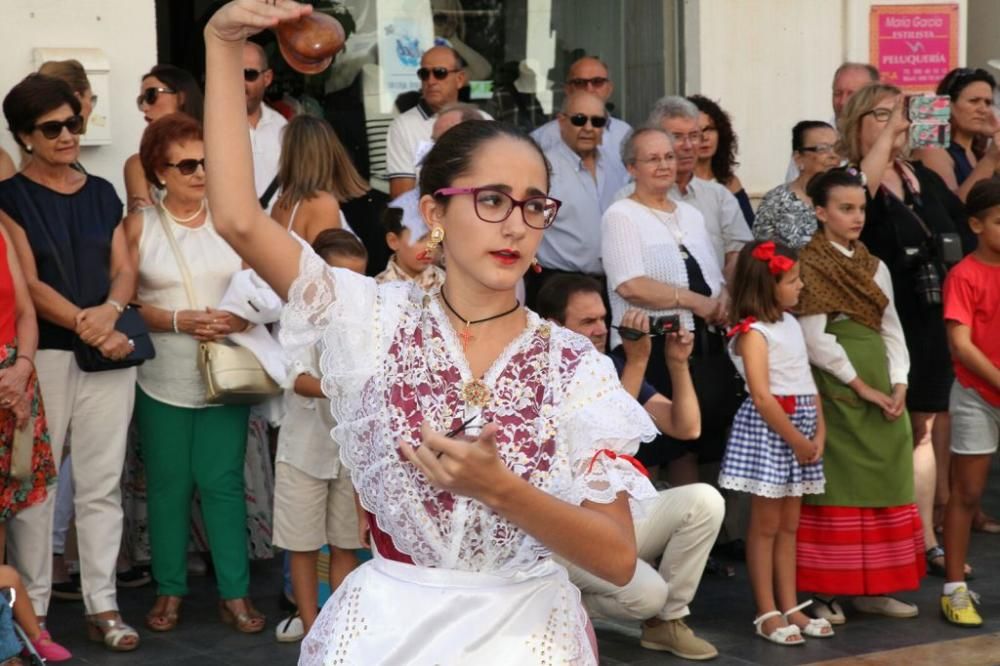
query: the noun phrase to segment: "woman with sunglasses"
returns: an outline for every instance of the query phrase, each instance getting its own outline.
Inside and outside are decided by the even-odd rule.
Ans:
[[[303,643],[300,664],[409,662],[498,664],[535,663],[543,652],[555,661],[592,665],[598,662],[578,593],[549,554],[553,552],[618,585],[632,577],[637,559],[628,498],[655,497],[652,487],[626,456],[656,431],[643,410],[621,388],[611,363],[586,340],[542,320],[516,303],[515,286],[532,261],[545,228],[554,222],[559,203],[546,195],[549,184],[545,158],[531,139],[512,126],[486,121],[463,122],[442,135],[422,163],[420,211],[447,258],[448,276],[440,292],[426,293],[411,283],[374,284],[374,280],[325,265],[310,249],[267,220],[257,203],[247,162],[250,150],[241,102],[241,42],[249,35],[312,10],[292,1],[237,0],[217,11],[206,28],[207,82],[206,155],[228,178],[214,182],[208,193],[218,231],[288,303],[281,324],[286,346],[323,344],[323,383],[338,424],[334,432],[367,515],[375,558],[354,571],[337,590]],[[414,624],[414,616],[436,619]]]
[[[946,255],[946,245],[954,245],[958,259],[975,245],[962,203],[937,174],[918,161],[906,160],[909,123],[905,116],[904,97],[898,88],[888,84],[870,84],[851,97],[841,115],[841,151],[851,165],[859,165],[866,178],[867,205],[861,239],[870,251],[887,265],[892,279],[895,300],[912,364],[906,377],[893,376],[892,411],[911,421],[913,434],[913,468],[915,501],[922,521],[928,571],[943,576],[944,557],[933,528],[933,509],[936,481],[935,449],[947,445],[949,396],[954,379],[941,302],[941,290],[947,270],[958,260]]]
[[[74,449],[72,470],[83,595],[89,636],[116,651],[134,650],[140,642],[136,631],[122,621],[116,606],[115,569],[122,528],[122,511],[119,486],[134,396],[135,368],[84,372],[76,362],[74,350],[88,344],[110,360],[123,360],[133,349],[129,338],[115,329],[116,321],[135,293],[135,280],[121,223],[122,204],[110,183],[72,168],[79,156],[79,136],[83,129],[80,102],[64,81],[33,73],[13,88],[3,101],[4,114],[17,143],[32,156],[20,174],[0,184],[0,219],[12,240],[38,315],[39,343],[34,362],[44,396],[54,460],[60,462],[67,431],[72,428]],[[45,617],[51,588],[53,493],[45,501],[16,515],[9,524],[11,561],[24,577],[37,615]]]
[[[216,232],[205,199],[206,177],[201,125],[188,115],[175,112],[152,122],[143,134],[139,153],[147,180],[165,192],[161,201],[128,216],[125,225],[131,258],[138,271],[137,299],[157,349],[157,356],[139,368],[135,416],[146,474],[148,514],[153,576],[157,584],[157,600],[145,621],[151,631],[170,631],[179,623],[182,599],[187,593],[187,554],[191,523],[191,503],[196,488],[217,574],[222,618],[244,634],[262,631],[265,621],[248,600],[249,570],[243,471],[250,407],[243,405],[210,406],[205,403],[206,390],[197,363],[199,341],[220,340],[247,327],[247,322],[230,313],[215,309],[235,273],[242,269],[241,259]]]
[[[705,413],[714,410],[712,419],[704,419],[699,439],[683,441],[666,437],[668,443],[643,446],[639,458],[647,465],[669,465],[669,480],[674,486],[697,481],[697,463],[699,455],[721,456],[728,425],[739,404],[735,399],[741,389],[725,349],[725,338],[719,326],[725,324],[728,295],[717,258],[700,212],[691,205],[668,196],[677,176],[673,137],[658,127],[637,129],[623,142],[622,157],[636,187],[629,197],[616,202],[603,214],[601,248],[607,280],[613,322],[619,323],[628,308],[639,308],[652,317],[677,315],[683,328],[693,332],[692,373],[699,404]],[[670,398],[673,394],[664,345],[654,343],[646,378],[662,394]],[[620,333],[615,329],[611,335],[611,352],[624,358]]]
[[[975,183],[994,176],[1000,171],[1000,121],[994,106],[995,78],[984,69],[957,68],[950,71],[939,83],[936,91],[937,95],[947,95],[951,101],[951,114],[950,118],[951,136],[950,144],[945,148],[933,147],[924,148],[915,152],[914,156],[939,175],[952,191],[956,192],[963,201]]]
[[[169,64],[159,64],[141,78],[140,93],[136,100],[138,110],[143,113],[145,121],[149,123],[171,113],[184,112],[200,123],[203,115],[203,95],[193,76],[185,70]],[[160,198],[155,185],[147,181],[138,153],[127,158],[124,168],[124,178],[129,213],[151,205]]]
[[[818,229],[813,204],[807,193],[807,185],[813,177],[838,165],[841,160],[836,147],[838,136],[836,130],[828,123],[821,121],[801,121],[792,128],[792,159],[798,174],[796,178],[769,191],[765,194],[757,211],[753,232],[756,239],[776,241],[797,250],[807,245]]]

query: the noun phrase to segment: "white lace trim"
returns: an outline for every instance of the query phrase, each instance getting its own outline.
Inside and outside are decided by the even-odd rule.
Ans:
[[[287,344],[314,344],[322,337],[321,380],[337,425],[331,434],[341,445],[341,455],[365,509],[374,513],[397,547],[418,565],[475,571],[514,571],[550,555],[541,543],[475,500],[442,492],[430,486],[417,468],[403,461],[397,448],[400,440],[420,446],[420,425],[425,419],[438,430],[448,430],[474,415],[478,425],[491,421],[499,423],[498,452],[510,469],[537,487],[569,502],[610,502],[623,490],[636,500],[656,496],[652,486],[628,461],[601,456],[589,467],[594,454],[601,448],[632,455],[640,442],[657,434],[646,412],[624,392],[609,359],[596,351],[588,340],[559,327],[543,323],[531,312],[527,330],[508,346],[483,378],[492,395],[485,408],[466,405],[460,389],[472,377],[451,325],[432,297],[413,285],[393,284],[375,286],[373,280],[330,268],[309,249],[304,249],[299,277],[291,287],[281,335]]]
[[[825,492],[825,480],[813,480],[796,483],[777,484],[739,477],[720,474],[718,483],[721,488],[750,493],[754,495],[772,498],[779,498],[792,496],[797,497],[806,494],[821,494]]]

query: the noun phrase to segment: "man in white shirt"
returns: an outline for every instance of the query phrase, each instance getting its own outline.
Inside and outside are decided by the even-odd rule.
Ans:
[[[262,196],[277,176],[281,151],[281,133],[287,122],[282,115],[263,103],[264,94],[273,79],[273,72],[270,68],[266,53],[261,46],[253,42],[245,42],[243,52],[244,80],[247,110],[252,148],[255,188],[258,199]],[[275,199],[273,190],[272,195],[264,208],[268,210]]]
[[[602,147],[603,132],[607,122],[607,114],[601,97],[588,92],[575,92],[565,99],[557,120],[561,139],[544,150],[552,168],[549,194],[562,202],[556,221],[545,233],[536,257],[543,272],[526,274],[526,284],[529,306],[540,287],[551,275],[568,272],[588,274],[603,279],[603,269],[601,261],[601,221],[604,210],[614,201],[614,194],[628,181],[628,174],[619,156]]]
[[[724,186],[714,181],[703,180],[694,176],[694,169],[701,140],[698,109],[693,103],[680,96],[666,96],[657,101],[648,119],[648,125],[661,127],[673,137],[677,168],[676,182],[670,191],[670,197],[690,204],[701,212],[720,266],[727,280],[731,279],[737,255],[742,247],[752,239],[752,235],[734,195]]]
[[[421,97],[416,106],[395,118],[388,129],[386,167],[390,190],[390,195],[393,199],[416,186],[416,153],[421,144],[430,141],[437,112],[446,106],[454,104],[458,101],[459,91],[466,84],[467,78],[461,58],[454,49],[444,46],[436,46],[423,53],[417,75],[421,82]]]
[[[865,86],[880,80],[880,74],[874,66],[866,63],[844,62],[834,73],[832,88],[832,104],[834,115],[830,124],[839,131],[838,122],[843,110],[851,96]],[[799,171],[795,164],[794,159],[791,159],[786,173],[785,182],[791,182],[798,177]]]
[[[609,77],[608,67],[599,59],[591,56],[586,56],[577,60],[570,66],[564,85],[564,92],[567,97],[576,92],[589,92],[599,97],[606,106],[615,86]],[[603,147],[611,153],[620,156],[621,144],[632,128],[626,121],[608,116],[609,121],[603,132]],[[560,141],[560,133],[558,116],[534,130],[531,135],[545,151]]]

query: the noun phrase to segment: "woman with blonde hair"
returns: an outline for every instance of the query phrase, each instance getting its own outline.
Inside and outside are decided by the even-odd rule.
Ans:
[[[944,555],[933,530],[933,506],[936,480],[935,439],[942,446],[948,437],[947,422],[950,389],[954,379],[942,310],[941,288],[947,270],[973,245],[962,203],[937,173],[918,161],[907,160],[909,127],[901,91],[892,85],[877,82],[859,90],[846,104],[840,120],[842,154],[866,176],[866,215],[860,241],[889,268],[895,300],[912,363],[907,376],[894,379],[893,404],[907,407],[913,431],[915,499],[923,525],[927,565],[932,573],[943,575]]]
[[[323,119],[307,115],[300,115],[293,118],[284,129],[278,175],[281,193],[271,212],[272,217],[285,228],[311,243],[324,229],[348,227],[339,205],[365,194],[370,188],[355,168],[346,150],[328,123]]]
[[[83,66],[78,60],[72,59],[58,61],[46,61],[39,68],[38,73],[56,78],[65,81],[73,91],[74,95],[81,101],[81,115],[84,120],[84,134],[98,97],[93,94],[90,82]]]

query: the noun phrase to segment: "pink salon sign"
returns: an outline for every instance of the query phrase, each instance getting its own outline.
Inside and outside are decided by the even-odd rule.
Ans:
[[[920,92],[933,91],[940,80],[950,70],[958,66],[958,24],[959,8],[957,4],[926,4],[922,5],[875,5],[870,8],[870,62],[878,68],[884,81],[895,85],[907,92]]]

